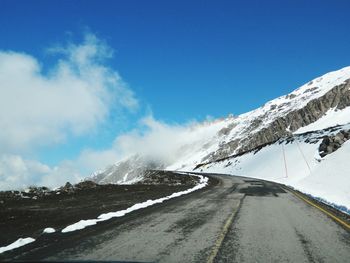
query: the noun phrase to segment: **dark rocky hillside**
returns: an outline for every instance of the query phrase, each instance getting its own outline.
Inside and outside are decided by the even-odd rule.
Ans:
[[[246,128],[246,133],[250,135],[242,139],[234,139],[224,144],[222,144],[219,150],[205,157],[202,161],[213,161],[227,157],[231,155],[236,151],[236,153],[249,151],[261,145],[273,142],[292,133],[300,128],[308,125],[314,122],[324,115],[329,109],[336,109],[340,110],[350,106],[350,80],[348,80],[343,84],[335,87],[324,95],[316,99],[309,101],[303,108],[290,112],[286,115],[276,119],[267,127],[260,130],[256,133],[252,132],[257,126],[261,124],[269,118],[269,113],[256,120],[247,127]]]

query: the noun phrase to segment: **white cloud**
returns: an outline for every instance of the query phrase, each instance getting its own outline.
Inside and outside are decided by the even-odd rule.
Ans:
[[[153,161],[158,161],[164,164],[170,164],[178,159],[188,151],[194,151],[214,136],[219,128],[212,125],[200,124],[193,122],[184,125],[168,124],[155,120],[151,115],[140,120],[139,125],[136,129],[116,137],[113,144],[110,148],[103,150],[99,150],[87,149],[83,150],[78,158],[74,160],[61,162],[58,166],[52,168],[37,161],[28,160],[18,155],[4,155],[0,156],[0,189],[23,188],[30,185],[45,185],[51,187],[56,187],[63,184],[67,181],[76,182],[85,176],[97,170],[103,169],[107,166],[134,154],[138,154]]]
[[[195,122],[188,123],[183,125],[173,124],[171,125],[155,120],[151,115],[140,120],[139,126],[135,129],[131,131],[116,137],[113,144],[110,148],[102,150],[86,149],[82,151],[79,157],[74,160],[68,161],[64,161],[56,167],[51,168],[37,161],[25,160],[21,157],[16,155],[12,156],[3,156],[0,162],[0,189],[22,188],[32,184],[54,187],[64,184],[67,181],[76,182],[86,176],[111,164],[129,157],[134,154],[138,154],[153,161],[157,161],[165,165],[169,165],[200,150],[206,143],[211,142],[219,130],[223,127],[224,123],[220,122],[205,122],[200,124]]]
[[[150,115],[140,120],[139,126],[135,129],[131,131],[116,137],[113,144],[109,149],[96,151],[90,150],[83,152],[79,159],[79,163],[90,167],[93,171],[99,170],[106,166],[136,154],[138,154],[153,161],[157,161],[165,165],[169,165],[177,161],[192,152],[196,152],[207,143],[213,142],[217,133],[225,124],[224,122],[208,121],[202,123],[192,122],[183,125],[175,124],[168,124],[155,119]]]
[[[155,120],[152,116],[148,116],[140,121],[140,127],[128,133],[119,136],[115,139],[114,148],[124,156],[128,156],[137,153],[146,156],[148,156],[153,159],[159,159],[163,161],[170,161],[177,157],[177,152],[182,145],[189,143],[196,139],[191,131],[195,124],[196,123],[190,123],[186,125],[180,125],[176,124],[170,125],[160,121]]]
[[[112,148],[108,149],[100,150],[87,149],[83,150],[78,158],[77,157],[76,163],[80,168],[80,170],[84,173],[82,174],[88,175],[99,170],[103,169],[109,165],[113,164],[114,163],[121,158],[121,156],[120,152],[112,147]]]
[[[0,50],[0,189],[18,188],[33,184],[43,184],[51,186],[56,186],[68,180],[75,181],[79,178],[79,165],[69,161],[63,161],[58,166],[53,168],[34,160],[29,160],[23,157],[35,153],[44,146],[48,146],[64,142],[68,138],[89,134],[97,130],[108,118],[112,112],[133,111],[137,109],[138,102],[133,93],[123,81],[117,72],[107,65],[106,60],[112,57],[113,51],[102,41],[91,34],[87,34],[81,44],[75,44],[71,43],[65,46],[49,49],[50,53],[58,60],[52,65],[45,65],[45,73],[42,62],[28,54],[17,52]]]
[[[0,150],[6,152],[31,150],[39,146],[57,143],[65,139],[69,134],[78,135],[88,133],[107,118],[110,111],[113,107],[117,107],[132,110],[136,108],[138,104],[132,92],[121,79],[118,73],[103,64],[105,58],[111,57],[112,53],[106,45],[90,33],[81,45],[70,44],[66,47],[60,49],[62,57],[51,69],[48,74],[43,74],[39,61],[30,55],[8,51],[0,51]]]
[[[23,159],[20,155],[2,155],[0,158],[0,190],[23,189],[31,185],[43,185],[51,187],[55,187],[63,184],[68,181],[75,182],[79,181],[81,177],[75,166],[72,162],[62,162],[59,166],[51,168],[48,166],[37,161]]]
[[[153,116],[149,116],[141,120],[141,125],[145,128],[140,128],[129,133],[116,137],[113,147],[126,156],[138,153],[146,156],[150,156],[151,159],[159,160],[165,163],[171,163],[177,160],[187,152],[185,151],[194,151],[198,147],[203,147],[204,144],[214,139],[217,133],[224,123],[211,120],[200,123],[193,121],[186,124],[168,124],[154,119]]]

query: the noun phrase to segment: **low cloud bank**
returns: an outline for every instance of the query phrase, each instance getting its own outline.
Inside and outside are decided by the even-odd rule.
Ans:
[[[23,189],[29,186],[36,185],[54,187],[59,186],[68,181],[76,182],[82,179],[80,172],[74,162],[68,161],[64,161],[58,166],[52,168],[40,162],[33,160],[28,160],[19,155],[11,155],[7,154],[0,157],[0,190]]]
[[[211,144],[219,130],[225,125],[224,122],[210,120],[200,123],[193,121],[186,124],[168,124],[157,120],[151,115],[140,120],[137,128],[127,133],[118,136],[114,141],[113,145],[108,149],[101,151],[88,150],[82,153],[79,160],[80,164],[85,163],[85,166],[89,166],[93,170],[98,170],[116,162],[137,154],[148,160],[166,165],[170,165],[177,161],[194,152],[197,152],[204,147]],[[106,163],[102,161],[107,160]]]

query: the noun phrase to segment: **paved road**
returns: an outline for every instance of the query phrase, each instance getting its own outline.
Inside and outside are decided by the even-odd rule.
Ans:
[[[342,227],[320,211],[302,201],[293,194],[284,190],[276,184],[246,178],[212,175],[216,183],[205,189],[192,194],[169,201],[164,204],[144,210],[124,218],[96,226],[64,236],[59,236],[48,245],[43,241],[38,243],[29,251],[23,250],[15,259],[74,260],[113,260],[151,262],[348,262],[350,255],[350,232]]]

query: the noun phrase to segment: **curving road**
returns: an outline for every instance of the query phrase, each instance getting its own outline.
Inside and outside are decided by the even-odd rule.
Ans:
[[[31,246],[13,252],[10,259],[25,260],[86,260],[156,262],[348,262],[350,255],[350,231],[336,222],[319,210],[311,206],[277,184],[245,178],[211,174],[211,186],[197,192],[171,200],[165,203],[141,210],[121,218],[113,220],[69,234],[52,236],[47,240],[40,240]]]

